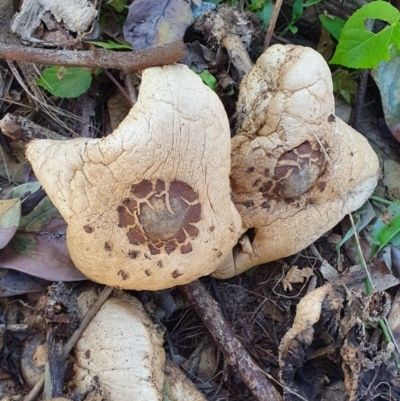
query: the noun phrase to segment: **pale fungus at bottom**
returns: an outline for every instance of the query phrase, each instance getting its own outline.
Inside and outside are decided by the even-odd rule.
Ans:
[[[304,249],[342,220],[345,215],[360,208],[373,192],[377,183],[379,168],[378,158],[366,139],[336,116],[331,75],[329,68],[322,56],[311,48],[289,45],[274,45],[263,54],[241,83],[237,109],[238,122],[236,135],[232,140],[232,162],[231,173],[232,199],[242,218],[243,228],[247,231],[241,238],[234,252],[234,266],[230,263],[216,271],[213,275],[219,278],[227,278],[240,273],[256,265],[292,255]]]
[[[163,329],[152,322],[141,304],[136,298],[123,294],[117,297],[108,299],[86,329],[75,347],[75,376],[71,384],[77,394],[81,397],[91,391],[102,395],[103,399],[107,401],[135,400],[158,401],[165,399],[173,401],[204,401],[205,399],[190,380],[171,362],[166,360],[163,345]]]

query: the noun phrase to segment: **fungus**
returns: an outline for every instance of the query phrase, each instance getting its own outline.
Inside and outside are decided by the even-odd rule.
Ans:
[[[237,241],[241,227],[241,219],[230,198],[230,132],[227,116],[217,95],[202,83],[201,79],[183,64],[149,68],[144,71],[138,100],[126,118],[110,136],[99,139],[80,138],[67,141],[35,140],[27,146],[27,156],[37,176],[50,198],[67,222],[67,245],[72,259],[77,268],[93,281],[123,288],[141,290],[158,290],[190,282],[215,270],[217,266],[231,263],[231,249]]]
[[[74,382],[76,390],[82,397],[94,383],[103,393],[106,400],[122,400],[127,399],[160,400],[164,379],[165,352],[162,346],[163,342],[163,331],[154,324],[147,315],[139,301],[133,297],[123,295],[119,297],[108,299],[90,323],[75,346],[75,373]]]
[[[218,269],[213,275],[220,278],[230,277],[256,265],[292,255],[305,248],[334,226],[347,214],[359,208],[372,193],[377,183],[379,166],[377,157],[365,138],[337,117],[334,112],[334,101],[330,71],[324,59],[314,50],[299,46],[274,45],[268,49],[241,83],[237,112],[238,117],[237,134],[232,140],[232,167],[231,171],[232,199],[242,218],[245,233],[241,238],[234,254],[234,270],[231,264]]]
[[[163,331],[161,327],[153,323],[138,300],[125,294],[107,300],[88,326],[75,346],[75,376],[72,383],[80,397],[87,396],[90,391],[100,393],[105,401],[135,400],[158,401],[162,399],[174,401],[182,400],[193,401],[205,401],[205,399],[190,380],[171,362],[166,360],[163,346]]]

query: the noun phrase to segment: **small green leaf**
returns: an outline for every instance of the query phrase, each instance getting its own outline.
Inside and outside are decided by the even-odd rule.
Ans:
[[[346,22],[346,21],[340,18],[336,17],[331,17],[324,15],[320,15],[319,18],[322,24],[338,42],[343,28]]]
[[[261,20],[263,24],[263,28],[265,31],[268,27],[273,13],[274,6],[273,2],[269,0],[267,1],[266,1],[262,9],[256,12],[257,15]]]
[[[303,0],[295,0],[293,4],[292,13],[292,18],[290,24],[292,24],[298,21],[301,17],[303,13],[304,7],[304,5]]]
[[[304,7],[309,7],[318,3],[322,1],[323,0],[308,0],[304,3]]]
[[[0,227],[5,228],[9,228],[14,226],[18,227],[20,222],[21,214],[21,203],[19,198],[15,199],[8,199],[0,201]]]
[[[400,200],[397,200],[390,205],[387,210],[387,219],[391,219],[389,223],[384,222],[382,219],[378,219],[375,223],[372,230],[371,237],[373,246],[371,250],[371,257],[379,253],[387,244],[391,242],[395,246],[400,245]]]
[[[108,0],[106,3],[106,5],[108,5],[112,7],[118,12],[119,12],[123,11],[126,5],[127,1],[125,0]]]
[[[0,200],[0,249],[3,249],[13,237],[15,234],[19,225],[21,217],[21,202],[19,198],[15,199]]]
[[[351,104],[352,101],[355,97],[357,90],[358,86],[356,82],[353,77],[348,70],[338,69],[332,74],[333,88],[333,92],[339,92],[339,94],[343,96],[347,103]]]
[[[92,77],[88,69],[83,67],[69,67],[71,68],[63,67],[53,66],[44,70],[41,77],[37,80],[37,84],[49,91],[53,95],[63,98],[75,98],[86,92],[90,86]]]
[[[269,25],[272,16],[274,5],[271,0],[251,0],[249,5],[246,9],[246,11],[250,11],[256,13],[263,23],[263,29],[265,30]]]
[[[22,217],[20,223],[20,227],[28,231],[32,231],[37,232],[41,230],[43,226],[47,225],[51,220],[53,218],[59,216],[59,213],[48,197],[44,197],[29,215]]]
[[[96,46],[103,48],[107,50],[131,50],[132,52],[132,47],[131,45],[127,43],[125,44],[121,44],[117,42],[110,40],[106,41],[108,42],[96,41],[87,41],[84,43],[90,43],[95,45]]]
[[[204,70],[202,72],[198,74],[202,79],[205,84],[213,90],[215,90],[217,85],[217,79],[209,72],[210,71]]]
[[[342,30],[339,42],[334,55],[329,64],[339,64],[351,68],[355,68],[368,69],[376,67],[381,60],[388,61],[390,57],[389,49],[392,44],[400,46],[400,12],[394,7],[388,3],[383,1],[375,1],[365,5],[354,13],[348,20]],[[365,24],[367,19],[380,19],[390,24],[376,34],[367,30]]]

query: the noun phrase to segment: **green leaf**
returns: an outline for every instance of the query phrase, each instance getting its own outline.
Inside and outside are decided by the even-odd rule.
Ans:
[[[355,227],[356,232],[358,233],[364,229],[377,215],[372,207],[370,202],[366,202],[360,209],[353,213],[354,226],[349,229],[344,236],[340,242],[335,246],[337,253],[337,258],[340,259],[340,250],[343,245],[354,235],[354,229]]]
[[[19,198],[15,199],[0,200],[0,249],[3,249],[9,242],[15,234],[19,225],[21,217],[21,202]]]
[[[263,23],[262,27],[265,31],[268,27],[273,13],[274,6],[273,2],[269,0],[267,1],[266,1],[262,9],[256,13]]]
[[[303,6],[305,7],[309,7],[318,3],[322,1],[323,0],[307,0],[304,4]]]
[[[329,64],[339,64],[351,68],[355,68],[368,69],[376,67],[381,60],[388,61],[390,57],[389,49],[391,45],[400,45],[400,12],[394,7],[388,3],[383,1],[375,1],[365,5],[354,13],[348,20],[342,30],[336,51]],[[367,30],[365,24],[367,19],[380,19],[390,24],[378,33],[373,33]]]
[[[256,13],[258,17],[262,20],[263,24],[263,29],[265,30],[268,26],[270,22],[272,16],[274,5],[272,1],[273,0],[251,0],[249,5],[250,6],[246,7],[246,11],[250,11]]]
[[[92,77],[88,69],[83,67],[69,67],[71,68],[63,67],[53,66],[44,70],[41,77],[37,80],[37,84],[49,91],[53,95],[63,98],[75,98],[86,92],[90,86]]]
[[[343,28],[346,22],[346,21],[340,18],[336,17],[331,17],[324,15],[320,15],[319,18],[322,24],[338,42]]]
[[[47,225],[51,220],[52,218],[60,216],[58,211],[47,196],[46,198],[42,199],[29,215],[22,217],[20,224],[20,228],[24,229],[28,231],[32,231],[37,232],[41,230],[43,226]]]
[[[293,4],[292,13],[292,18],[290,24],[292,24],[298,21],[301,17],[303,13],[304,7],[304,5],[303,0],[295,0]]]
[[[202,79],[205,84],[213,90],[215,90],[217,85],[217,79],[209,72],[210,71],[204,70],[202,72],[198,74]]]
[[[397,200],[390,205],[387,210],[386,216],[384,221],[380,217],[375,223],[371,235],[372,242],[373,246],[371,250],[371,257],[377,254],[390,242],[395,246],[400,245],[400,200]],[[389,222],[385,221],[389,220]]]
[[[108,42],[96,41],[87,41],[84,43],[90,43],[95,45],[96,46],[103,48],[107,50],[131,50],[132,52],[132,47],[131,45],[127,43],[125,44],[121,44],[117,42],[110,40],[106,41]]]
[[[126,5],[127,1],[125,0],[108,0],[106,3],[106,5],[108,5],[112,7],[118,12],[119,12],[123,11]]]
[[[339,94],[343,96],[347,103],[351,104],[352,100],[355,98],[358,86],[356,82],[353,77],[348,70],[338,69],[332,74],[333,88],[333,92],[339,92]]]

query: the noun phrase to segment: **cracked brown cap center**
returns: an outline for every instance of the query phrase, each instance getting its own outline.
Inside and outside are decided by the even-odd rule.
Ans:
[[[201,206],[198,200],[198,195],[191,186],[184,182],[175,180],[169,184],[159,179],[154,183],[148,180],[144,180],[131,186],[132,198],[127,199],[118,207],[119,219],[119,227],[127,228],[127,238],[132,245],[148,244],[151,255],[160,254],[163,249],[169,254],[177,249],[182,253],[188,253],[192,251],[192,246],[189,240],[197,237],[199,231],[195,224],[201,220]]]

